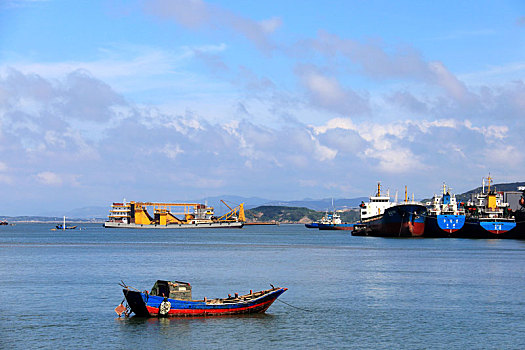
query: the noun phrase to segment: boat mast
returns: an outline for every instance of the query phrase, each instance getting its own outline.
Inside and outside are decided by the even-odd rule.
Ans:
[[[63,218],[63,230],[65,230],[66,229],[65,216]]]

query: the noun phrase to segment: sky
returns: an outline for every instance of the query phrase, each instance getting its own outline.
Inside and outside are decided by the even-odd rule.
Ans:
[[[334,1],[142,0],[130,1],[0,0],[0,157],[1,215],[34,215],[44,212],[60,213],[83,206],[109,206],[114,201],[183,201],[225,195],[287,200],[310,198],[350,198],[373,195],[379,180],[390,192],[407,190],[418,198],[429,198],[446,183],[456,194],[475,188],[490,174],[498,184],[525,180],[525,1]]]

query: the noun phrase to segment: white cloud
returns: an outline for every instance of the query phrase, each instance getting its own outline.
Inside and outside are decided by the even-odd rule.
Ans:
[[[480,127],[474,126],[470,120],[465,120],[464,124],[466,128],[477,132],[481,134],[486,138],[488,142],[494,142],[497,140],[501,140],[507,137],[507,134],[509,130],[507,126],[503,125],[492,125]]]
[[[431,62],[429,65],[430,70],[432,71],[438,84],[442,87],[455,99],[459,101],[465,101],[469,96],[468,90],[464,84],[455,76],[440,62]]]
[[[338,152],[337,150],[331,149],[328,147],[321,144],[320,143],[318,139],[313,136],[315,135],[310,134],[310,137],[313,142],[314,152],[313,152],[316,159],[322,162],[325,161],[333,160],[336,156]]]
[[[517,164],[522,164],[524,159],[523,154],[515,147],[511,145],[504,145],[496,144],[494,145],[489,145],[484,151],[488,160],[492,166],[496,166],[511,169],[515,168]]]
[[[258,22],[264,32],[270,34],[276,31],[282,25],[282,21],[279,17],[274,17],[269,19]]]
[[[178,144],[174,145],[167,143],[162,150],[162,154],[163,152],[167,157],[171,159],[175,159],[178,155],[184,153],[184,151]]]
[[[396,148],[387,147],[379,150],[376,148],[365,149],[364,154],[366,157],[378,160],[378,167],[380,171],[389,173],[400,174],[405,174],[416,171],[419,173],[424,170],[424,165],[419,161],[419,157],[414,154],[411,150],[403,147],[394,147]]]
[[[344,115],[362,114],[369,111],[368,101],[349,88],[344,88],[337,79],[319,71],[316,67],[302,66],[296,69],[296,73],[300,78],[312,105]]]
[[[237,14],[222,7],[209,2],[198,0],[149,0],[144,2],[144,7],[145,11],[161,19],[170,19],[186,27],[194,29],[206,27],[214,30],[218,27],[232,29],[237,33],[243,36],[256,45],[260,49],[265,51],[274,49],[275,45],[271,40],[269,36],[277,30],[281,25],[281,20],[276,17],[264,20],[258,22],[246,17]]]
[[[45,185],[56,186],[61,185],[62,181],[61,177],[57,174],[53,172],[52,172],[47,171],[36,174],[36,177],[38,181]]]
[[[336,129],[350,130],[354,130],[357,131],[357,127],[350,118],[333,118],[328,121],[325,125],[317,126],[310,126],[316,134],[321,134],[325,133],[329,130]]]
[[[9,167],[3,162],[0,161],[0,183],[11,184],[13,183],[13,179],[12,178],[7,172],[9,171]]]

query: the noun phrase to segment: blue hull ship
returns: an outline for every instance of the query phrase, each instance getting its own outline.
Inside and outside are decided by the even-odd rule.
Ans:
[[[464,229],[466,218],[465,211],[462,205],[457,202],[455,195],[450,193],[450,191],[445,184],[443,184],[442,195],[434,195],[430,202],[426,203],[428,209],[425,224],[425,237],[454,237],[462,233]]]
[[[494,187],[491,189],[492,178],[490,176],[483,180],[482,189],[481,193],[476,194],[467,204],[467,217],[464,232],[458,237],[473,238],[522,238],[516,223],[515,215],[509,207],[509,203],[505,203],[502,192],[497,192]],[[487,191],[485,191],[485,180],[487,180]]]
[[[464,229],[465,225],[465,215],[443,214],[444,215],[427,216],[425,223],[425,237],[453,237],[461,235]]]
[[[490,221],[483,221],[477,218],[469,218],[465,224],[465,230],[456,235],[456,237],[467,238],[483,238],[487,239],[502,238],[525,238],[524,233],[520,233],[514,220],[509,220],[497,219]]]
[[[287,288],[273,287],[269,289],[257,292],[253,292],[243,295],[230,295],[226,298],[221,298],[196,300],[192,300],[191,295],[191,287],[189,283],[177,281],[168,281],[158,280],[155,284],[150,293],[132,290],[127,286],[122,290],[131,312],[140,317],[168,317],[207,316],[234,315],[241,314],[264,313],[279,296],[287,290]]]

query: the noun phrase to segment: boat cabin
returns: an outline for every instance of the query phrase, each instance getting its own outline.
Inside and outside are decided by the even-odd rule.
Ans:
[[[192,300],[191,290],[191,286],[188,282],[174,281],[157,280],[151,290],[150,295],[167,297],[171,299],[182,300]]]

